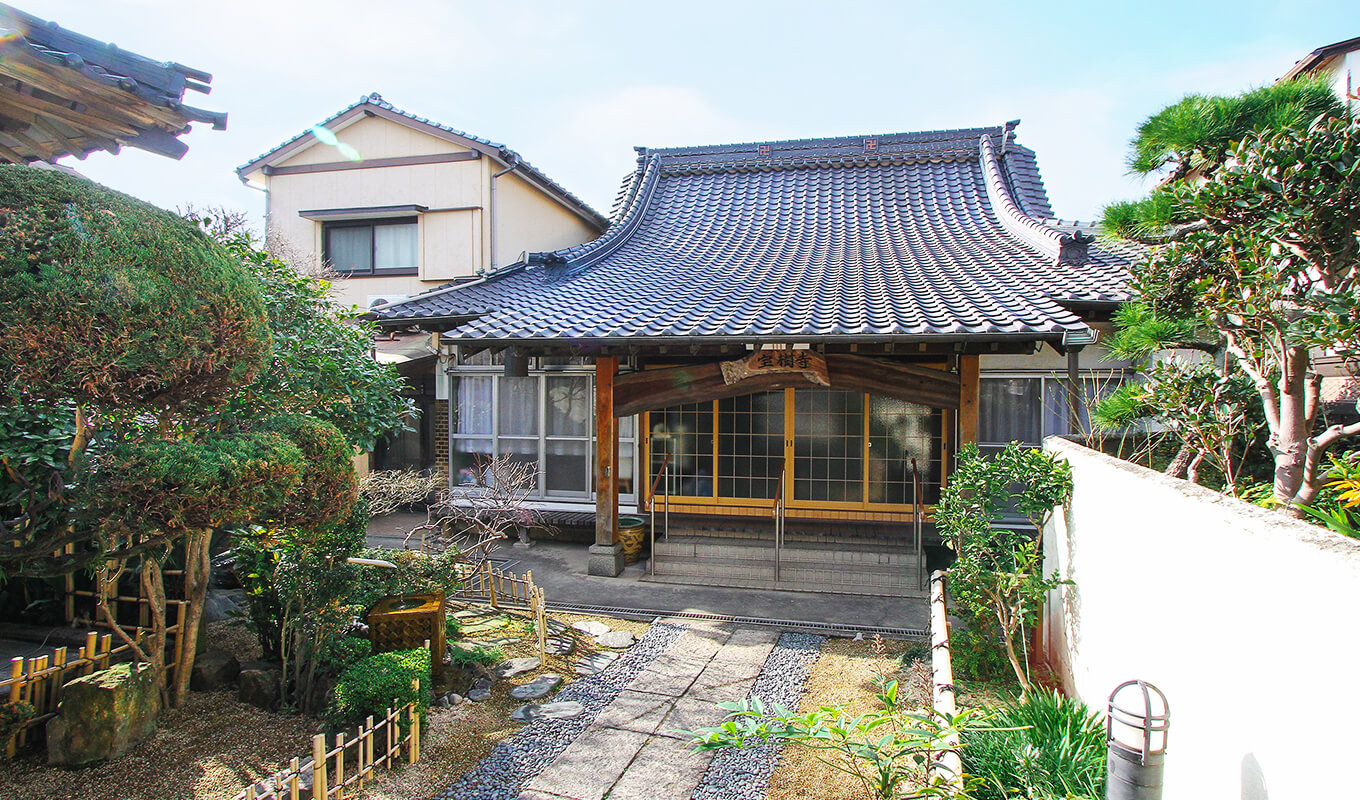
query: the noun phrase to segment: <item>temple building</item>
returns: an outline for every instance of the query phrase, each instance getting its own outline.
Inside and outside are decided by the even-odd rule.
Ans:
[[[637,169],[625,180],[604,235],[579,246],[527,255],[517,262],[373,310],[383,327],[428,331],[439,354],[439,455],[451,485],[475,491],[481,466],[497,454],[535,463],[541,471],[534,499],[550,509],[594,513],[591,574],[618,575],[624,563],[616,535],[620,513],[657,513],[655,579],[723,585],[912,595],[920,590],[922,538],[929,543],[930,513],[962,442],[989,447],[1083,430],[1086,403],[1121,381],[1126,364],[1106,361],[1095,342],[1111,311],[1128,296],[1127,277],[1134,251],[1112,248],[1053,216],[1033,152],[1017,143],[1012,122],[999,127],[667,149],[638,148]]]

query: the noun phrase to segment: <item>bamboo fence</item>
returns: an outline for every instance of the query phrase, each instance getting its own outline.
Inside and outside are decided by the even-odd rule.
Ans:
[[[377,720],[370,716],[353,734],[339,732],[331,745],[325,734],[318,734],[313,738],[312,753],[308,759],[293,758],[286,769],[263,781],[254,783],[233,800],[300,800],[306,798],[325,800],[353,797],[362,791],[378,767],[390,769],[404,757],[406,764],[413,764],[420,759],[421,717],[416,702],[395,710],[390,708]],[[304,777],[309,771],[312,777],[311,788],[305,786]]]
[[[114,646],[114,635],[91,631],[86,634],[86,643],[79,647],[73,658],[68,647],[56,648],[52,654],[25,659],[20,656],[11,660],[9,677],[0,681],[0,695],[9,705],[26,704],[32,706],[35,715],[8,736],[4,744],[5,758],[12,758],[20,748],[27,744],[29,729],[54,717],[60,702],[63,686],[70,681],[134,658],[132,646],[124,641]],[[175,656],[166,666],[168,680],[173,680],[174,665],[178,663],[183,643],[179,633],[182,629],[187,603],[183,601],[167,601],[167,607],[173,607],[175,623],[167,628],[167,655]],[[139,626],[132,635],[139,647],[148,641],[154,632]]]
[[[484,600],[494,608],[499,608],[502,604],[527,608],[533,616],[540,659],[546,657],[547,617],[545,592],[533,582],[532,571],[527,571],[524,578],[497,570],[489,559],[475,563],[460,565],[459,574],[459,585],[449,599]]]

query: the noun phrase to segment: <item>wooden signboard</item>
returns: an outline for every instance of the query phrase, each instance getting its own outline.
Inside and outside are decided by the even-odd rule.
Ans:
[[[753,377],[779,373],[798,373],[814,384],[829,387],[831,383],[825,359],[819,354],[809,350],[777,349],[763,349],[755,352],[745,359],[720,363],[724,384],[732,385]]]

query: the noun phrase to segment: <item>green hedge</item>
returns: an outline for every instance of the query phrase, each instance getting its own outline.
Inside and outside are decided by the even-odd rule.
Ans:
[[[415,701],[423,716],[428,706],[432,682],[430,654],[425,648],[412,650],[388,652],[367,657],[349,666],[341,673],[335,689],[333,701],[325,716],[326,721],[333,730],[352,727],[370,716],[379,717],[389,708],[397,708]],[[419,680],[418,691],[413,683]]]
[[[0,376],[48,399],[71,398],[100,405],[158,410],[185,404],[212,406],[260,372],[271,350],[271,337],[259,286],[242,264],[186,220],[152,205],[79,178],[23,166],[0,166],[0,324]]]

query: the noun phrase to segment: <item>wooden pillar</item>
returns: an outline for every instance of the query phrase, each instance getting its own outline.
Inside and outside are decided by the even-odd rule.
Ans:
[[[622,546],[614,541],[618,525],[618,481],[619,448],[618,421],[614,415],[614,382],[618,369],[618,357],[596,357],[596,448],[595,471],[596,501],[596,530],[595,543],[591,546],[588,567],[589,574],[613,577],[623,572],[624,562]]]
[[[975,443],[978,439],[979,377],[979,355],[963,355],[959,357],[960,389],[961,394],[958,414],[959,440],[960,445],[971,442]]]

